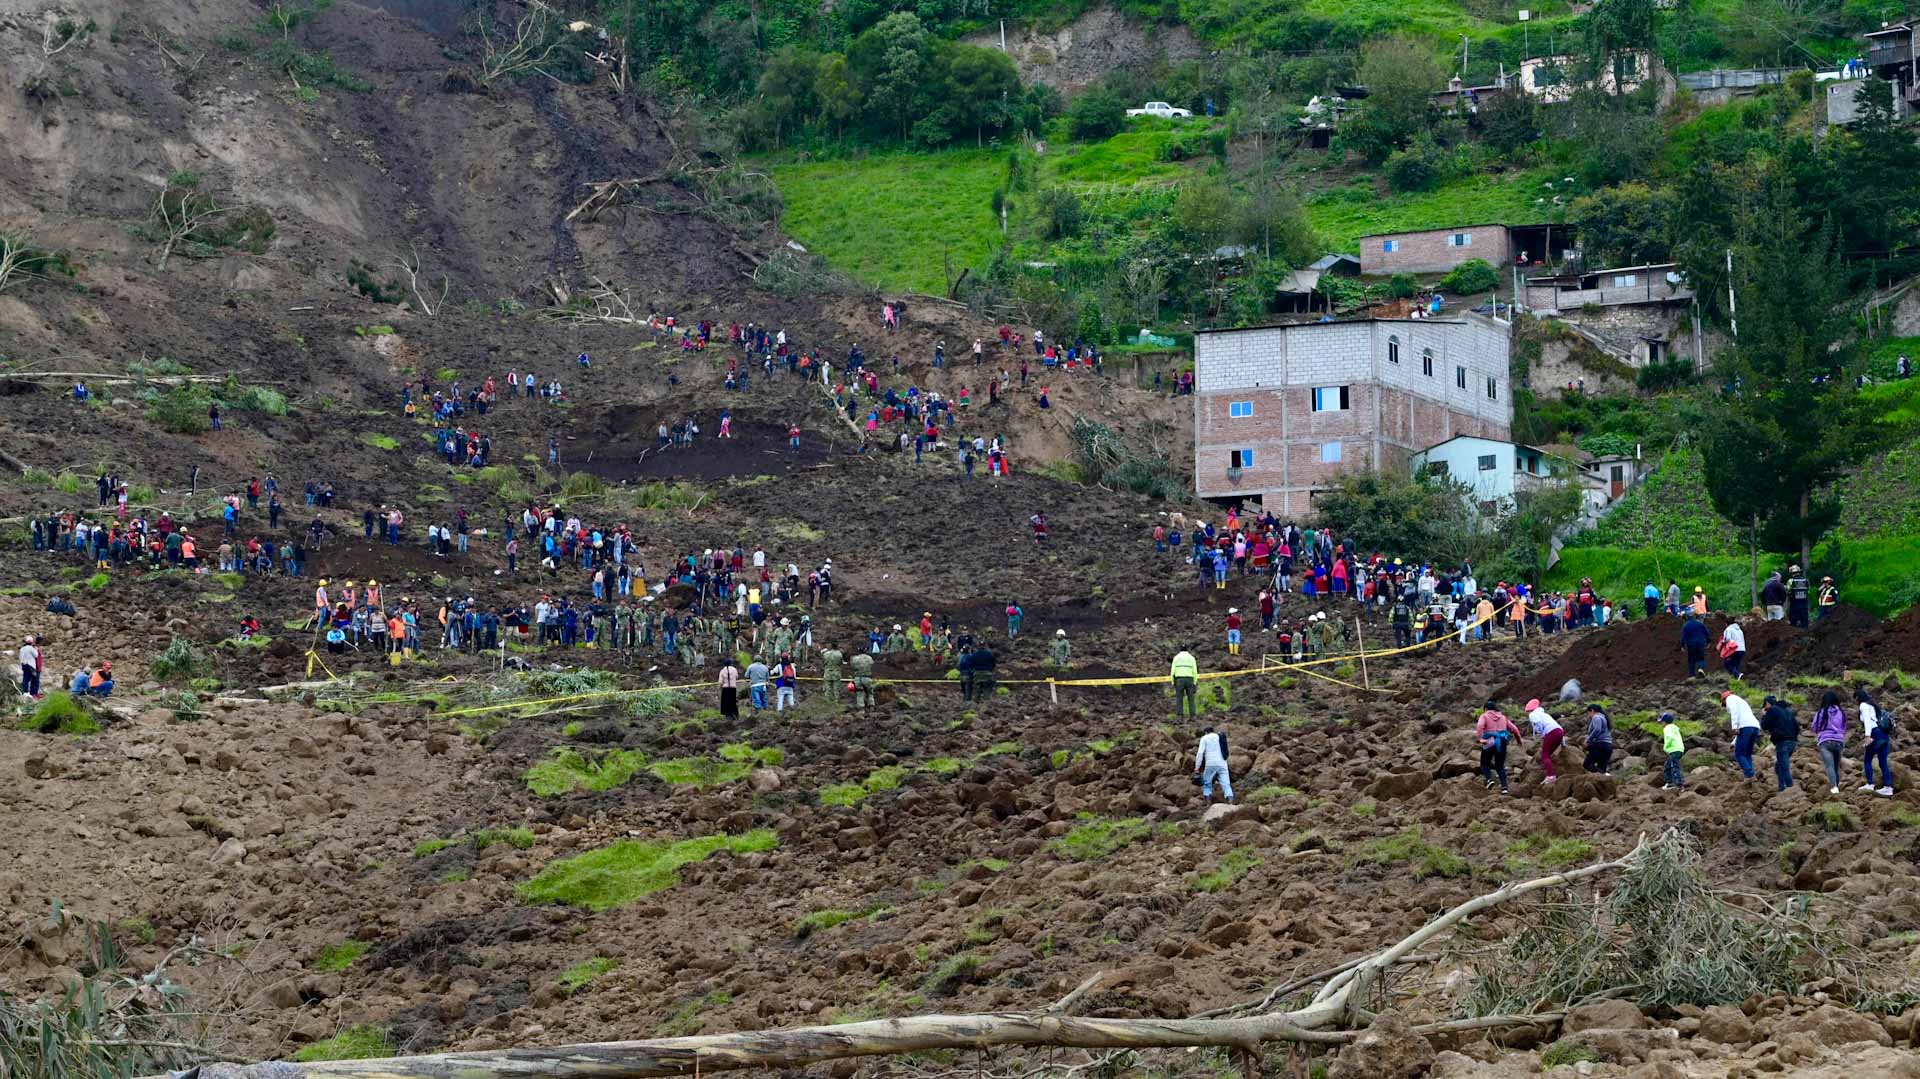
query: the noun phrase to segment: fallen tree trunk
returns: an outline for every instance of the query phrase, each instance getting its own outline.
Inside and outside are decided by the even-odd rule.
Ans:
[[[1627,867],[1644,847],[1644,842],[1623,858],[1504,887],[1460,904],[1385,950],[1310,979],[1333,975],[1321,993],[1304,1008],[1229,1018],[1163,1019],[1076,1018],[1066,1013],[1107,976],[1097,973],[1053,1005],[1035,1012],[915,1016],[838,1025],[567,1046],[307,1063],[213,1064],[203,1066],[195,1079],[522,1079],[529,1076],[632,1079],[744,1068],[800,1067],[828,1060],[942,1050],[1006,1047],[1050,1047],[1107,1050],[1221,1047],[1256,1052],[1268,1041],[1340,1045],[1360,1036],[1354,1027],[1372,1019],[1366,1008],[1385,971],[1466,918],[1516,898]],[[1414,1029],[1426,1033],[1555,1023],[1564,1013],[1543,1012],[1436,1023]]]

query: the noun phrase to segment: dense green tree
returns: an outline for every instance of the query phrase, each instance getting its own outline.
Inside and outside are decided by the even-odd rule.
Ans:
[[[825,58],[819,53],[793,46],[786,46],[776,51],[768,61],[758,83],[757,104],[764,109],[771,124],[772,144],[780,145],[786,132],[820,115],[821,107],[816,88]]]
[[[1604,189],[1573,202],[1571,216],[1579,226],[1581,243],[1590,267],[1643,264],[1665,260],[1670,254],[1669,230],[1673,199],[1670,191],[1637,180]]]
[[[1235,211],[1232,195],[1224,180],[1215,174],[1183,183],[1174,201],[1172,217],[1174,226],[1191,251],[1209,253],[1225,239],[1233,222]]]
[[[1004,127],[1013,117],[1020,103],[1021,86],[1010,56],[999,50],[953,43],[941,51],[941,63],[945,95],[959,134],[969,131],[976,135],[976,145],[984,145],[984,129]]]
[[[1342,145],[1363,155],[1369,162],[1378,164],[1420,132],[1429,129],[1432,116],[1432,93],[1445,86],[1446,76],[1428,43],[1404,35],[1374,40],[1364,45],[1357,75],[1369,92],[1359,112],[1341,130]]]
[[[917,106],[921,104],[932,64],[933,40],[917,16],[909,12],[892,13],[854,39],[846,54],[848,69],[861,100],[863,113],[871,130],[905,140]]]
[[[1118,96],[1103,88],[1084,92],[1073,100],[1066,113],[1069,132],[1074,139],[1087,140],[1105,139],[1119,132],[1125,125],[1125,105]]]
[[[1738,211],[1732,257],[1739,318],[1734,342],[1717,359],[1713,373],[1723,395],[1702,436],[1708,491],[1718,511],[1739,525],[1753,525],[1768,550],[1798,551],[1802,565],[1810,565],[1812,545],[1832,527],[1840,512],[1836,500],[1821,493],[1850,466],[1877,448],[1876,423],[1859,399],[1854,381],[1861,358],[1852,331],[1832,227],[1817,230],[1813,244],[1790,188],[1776,177]]]
[[[1635,77],[1645,77],[1650,73],[1638,69],[1631,54],[1642,53],[1650,59],[1654,43],[1659,0],[1597,0],[1582,23],[1585,36],[1586,62],[1585,80],[1609,86],[1612,97],[1626,93],[1625,82]]]
[[[823,59],[814,82],[814,94],[820,106],[822,117],[837,136],[860,114],[861,94],[852,77],[847,59],[839,55],[831,55]]]

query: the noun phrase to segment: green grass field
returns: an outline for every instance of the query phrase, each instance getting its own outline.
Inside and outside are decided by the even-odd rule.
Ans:
[[[1495,177],[1482,176],[1455,182],[1430,192],[1382,195],[1372,183],[1362,180],[1312,196],[1305,204],[1306,217],[1330,251],[1358,253],[1360,236],[1490,223],[1521,225],[1562,221],[1562,207],[1551,203],[1553,191],[1543,185],[1554,178],[1555,170],[1532,170]]]
[[[950,255],[954,268],[983,265],[1000,242],[1000,230],[991,205],[992,192],[1004,181],[1006,151],[961,150],[927,154],[899,153],[850,160],[774,166],[769,170],[786,206],[781,226],[800,242],[835,265],[880,288],[945,294],[945,258]]]
[[[1546,588],[1571,589],[1583,578],[1591,578],[1600,594],[1637,607],[1645,583],[1651,578],[1663,591],[1670,580],[1677,580],[1688,594],[1694,586],[1704,587],[1712,610],[1746,610],[1750,604],[1749,561],[1745,556],[1708,556],[1673,554],[1655,550],[1606,547],[1568,547],[1561,551],[1561,560],[1547,577]],[[1836,548],[1852,567],[1841,579],[1842,600],[1879,615],[1887,617],[1920,601],[1920,568],[1912,556],[1920,546],[1920,536],[1886,535],[1863,539],[1843,538],[1814,547],[1814,574],[1831,566]],[[1760,580],[1774,569],[1786,569],[1785,558],[1761,552]]]

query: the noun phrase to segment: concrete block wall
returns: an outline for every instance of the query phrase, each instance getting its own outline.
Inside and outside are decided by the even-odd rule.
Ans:
[[[1360,241],[1362,273],[1366,275],[1384,275],[1396,273],[1444,273],[1470,258],[1481,258],[1498,268],[1511,264],[1514,255],[1507,226],[1482,224],[1444,229],[1363,237]],[[1448,246],[1447,239],[1458,232],[1471,236],[1470,246],[1458,247]],[[1388,252],[1383,245],[1390,240],[1396,242],[1396,251]]]
[[[1506,383],[1508,326],[1468,314],[1449,320],[1362,321],[1298,325],[1201,334],[1196,337],[1195,486],[1202,497],[1258,497],[1277,512],[1307,514],[1312,490],[1353,469],[1405,468],[1411,453],[1460,434],[1507,439],[1511,422],[1510,387]],[[1312,408],[1314,387],[1348,387],[1348,409],[1317,411]],[[1233,450],[1252,451],[1254,464],[1229,473]],[[1434,353],[1433,375],[1426,375],[1420,358],[1427,348]],[[1232,416],[1235,402],[1252,406],[1252,416]],[[1468,367],[1468,387],[1457,386],[1456,367]],[[1488,399],[1484,380],[1496,377],[1497,397]],[[1399,363],[1389,361],[1389,343],[1399,340]],[[1338,443],[1337,460],[1327,461],[1329,445]]]

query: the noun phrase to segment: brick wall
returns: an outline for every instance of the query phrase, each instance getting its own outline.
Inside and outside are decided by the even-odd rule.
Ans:
[[[1202,497],[1259,497],[1276,512],[1307,513],[1311,491],[1350,469],[1404,468],[1412,452],[1461,434],[1507,439],[1511,421],[1510,387],[1506,383],[1508,330],[1504,325],[1468,314],[1457,319],[1374,321],[1300,325],[1197,335],[1195,348],[1197,392],[1194,399],[1195,487]],[[1348,386],[1348,409],[1315,411],[1312,406],[1314,387],[1338,388]],[[1233,450],[1252,451],[1253,463],[1232,476],[1229,471]],[[1457,386],[1456,367],[1468,367],[1467,389]],[[1485,378],[1498,378],[1496,398],[1486,397]],[[1433,375],[1426,375],[1421,355],[1433,352]],[[1251,416],[1233,416],[1235,403],[1251,407]],[[1390,343],[1398,341],[1399,363],[1390,362]],[[1337,443],[1337,460],[1326,460]]]
[[[1498,225],[1477,225],[1446,229],[1362,237],[1360,258],[1364,275],[1403,273],[1444,273],[1471,257],[1483,259],[1497,268],[1511,263],[1513,255],[1508,229]],[[1448,246],[1447,238],[1457,233],[1465,233],[1471,237],[1471,245],[1462,247]],[[1395,241],[1397,250],[1390,252],[1384,250],[1385,241]]]

